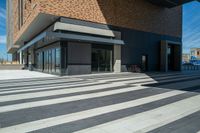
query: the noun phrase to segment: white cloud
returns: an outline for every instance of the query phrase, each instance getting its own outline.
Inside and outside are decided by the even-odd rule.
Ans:
[[[5,19],[6,19],[6,10],[4,8],[0,8],[0,18]]]
[[[6,35],[1,35],[0,38],[0,44],[5,44],[6,42]]]

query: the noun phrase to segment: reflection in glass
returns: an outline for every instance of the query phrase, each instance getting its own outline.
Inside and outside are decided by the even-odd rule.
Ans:
[[[52,72],[55,73],[55,49],[52,49]]]
[[[48,50],[48,65],[49,73],[53,72],[52,71],[52,50],[50,50],[52,49]]]
[[[61,53],[60,52],[60,48],[56,48],[56,73],[59,73],[60,71],[60,65],[61,67],[60,62],[60,57]]]
[[[102,49],[97,49],[93,48],[92,51],[92,71],[99,72],[108,72],[112,71],[112,50]]]
[[[40,71],[43,71],[49,73],[58,73],[58,74],[60,73],[61,59],[61,52],[60,48],[53,48],[46,50],[37,52],[36,55],[36,69]]]

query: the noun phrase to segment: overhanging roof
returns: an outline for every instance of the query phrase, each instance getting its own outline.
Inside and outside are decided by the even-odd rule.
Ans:
[[[97,37],[86,35],[80,35],[69,33],[50,32],[45,32],[41,33],[41,34],[37,36],[33,39],[18,50],[18,52],[22,51],[32,46],[41,40],[47,38],[64,40],[73,41],[77,41],[93,43],[102,44],[110,44],[123,45],[125,44],[123,40],[121,40],[110,38],[101,37]]]
[[[23,42],[27,42],[42,31],[43,30],[45,29],[59,18],[58,16],[48,15],[50,14],[39,13],[30,24],[27,29],[23,32],[15,43],[15,45],[17,45],[21,46],[25,43]]]
[[[184,4],[190,2],[195,1],[195,0],[147,0],[150,2],[157,5],[165,7],[170,8]],[[197,1],[200,1],[200,0],[196,0]]]

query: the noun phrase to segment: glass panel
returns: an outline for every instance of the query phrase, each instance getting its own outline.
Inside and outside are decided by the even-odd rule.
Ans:
[[[60,52],[60,48],[56,48],[56,73],[59,73],[60,71],[60,54],[61,56]]]
[[[52,71],[52,55],[51,48],[48,52],[49,58],[48,57],[49,69],[50,74]]]
[[[52,49],[52,72],[55,73],[55,49]]]
[[[106,64],[105,55],[105,50],[98,50],[99,56],[99,70],[101,71],[105,71]]]
[[[48,52],[46,51],[44,51],[44,71],[47,72],[48,72]]]
[[[39,70],[39,53],[36,53],[35,56],[35,68]]]
[[[99,71],[98,69],[99,63],[98,61],[100,60],[98,59],[99,57],[98,51],[96,49],[92,49],[92,71]]]
[[[38,64],[37,62],[38,66],[38,70],[42,71],[42,53],[40,51],[38,54]]]
[[[39,53],[42,54],[39,56],[41,56],[40,60],[41,58],[40,63],[41,67],[41,71],[44,71],[44,52]]]
[[[60,55],[61,57],[61,52],[60,48],[54,48],[46,50],[45,50],[41,52],[37,52],[36,55],[36,66],[38,70],[50,73],[60,73],[61,60]]]
[[[168,51],[167,49],[168,57],[168,69],[171,70],[172,70],[172,47],[170,46],[168,46]]]
[[[92,71],[101,72],[99,71],[105,72],[112,71],[112,50],[102,49],[92,49]]]
[[[145,71],[146,71],[148,66],[146,65],[148,65],[147,58],[148,58],[147,55],[142,55],[142,70]]]
[[[106,66],[105,71],[112,71],[112,51],[110,50],[106,50]]]

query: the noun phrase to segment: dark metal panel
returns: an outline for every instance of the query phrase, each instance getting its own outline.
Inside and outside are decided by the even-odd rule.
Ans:
[[[91,36],[87,35],[80,35],[65,33],[49,32],[44,32],[42,33],[23,46],[23,47],[18,50],[18,52],[22,51],[35,44],[39,41],[45,38],[48,39],[52,40],[53,39],[58,39],[74,41],[87,42],[91,43],[106,44],[110,44],[123,45],[125,44],[123,40],[119,40],[110,38],[96,37]]]
[[[195,1],[193,0],[147,0],[150,2],[157,5],[165,7],[170,8],[184,4],[190,2]],[[200,0],[196,0],[198,1]]]
[[[148,55],[148,70],[151,71],[157,71],[159,70],[160,58],[160,41],[163,40],[170,40],[170,42],[179,42],[180,44],[178,45],[181,45],[181,39],[180,37],[174,37],[165,35],[161,35],[153,33],[140,31],[135,30],[131,29],[121,28],[120,30],[122,33],[122,39],[125,43],[126,45],[123,46],[121,56],[122,54],[122,64],[125,65],[141,65],[141,61],[142,55]]]
[[[123,45],[125,44],[123,40],[119,40],[110,38],[97,37],[86,35],[80,35],[65,33],[59,33],[53,32],[49,32],[48,35],[49,37],[53,37],[63,39],[74,41],[80,41],[93,43],[108,44],[112,44]]]

